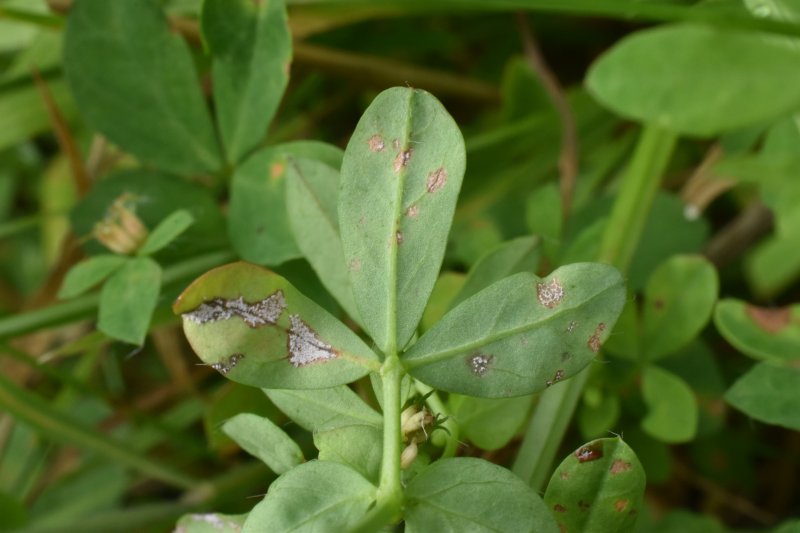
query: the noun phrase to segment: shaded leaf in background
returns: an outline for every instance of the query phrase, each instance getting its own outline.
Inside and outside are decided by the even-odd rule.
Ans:
[[[213,58],[212,65],[213,94],[220,133],[227,153],[228,163],[235,164],[263,140],[288,82],[292,50],[292,44],[283,0],[271,0],[256,2],[249,0],[204,0],[202,9],[201,20],[203,36],[210,49]]]
[[[415,331],[439,272],[465,167],[465,150],[461,134],[456,124],[438,100],[425,91],[407,88],[391,88],[379,94],[362,116],[348,144],[342,165],[339,204],[339,220],[345,257],[353,286],[353,294],[366,328],[381,351],[397,351],[407,343]]]
[[[594,358],[602,343],[608,336],[623,306],[625,295],[624,282],[618,271],[611,266],[591,263],[580,263],[562,267],[543,279],[531,273],[519,273],[499,281],[461,303],[421,337],[402,358],[410,373],[419,380],[439,389],[481,397],[505,397],[522,395],[541,390],[554,383],[570,377],[582,369]]]
[[[466,280],[466,275],[458,272],[442,272],[436,282],[429,298],[420,323],[419,330],[419,334],[423,333],[435,325],[446,313],[452,307],[452,303],[460,292]]]
[[[63,299],[75,297],[89,290],[104,280],[124,264],[128,259],[124,256],[115,255],[109,254],[104,254],[89,258],[77,264],[69,270],[59,291],[58,297]]]
[[[382,455],[382,429],[371,425],[348,425],[320,431],[315,431],[313,437],[315,446],[319,451],[318,460],[323,461],[333,461],[346,465],[363,476],[371,482],[377,485],[379,478]]]
[[[551,260],[556,257],[561,244],[563,216],[560,191],[556,184],[551,183],[536,189],[531,193],[527,200],[525,217],[528,228],[532,234],[541,238],[542,247],[546,254]]]
[[[451,415],[456,422],[462,434],[474,444],[484,450],[494,450],[502,448],[518,433],[523,423],[528,417],[533,398],[532,396],[521,396],[513,398],[480,398],[451,394],[449,400]]]
[[[406,489],[405,527],[407,533],[417,533],[435,531],[508,532],[535,531],[539,533],[554,533],[559,530],[539,495],[508,470],[483,460],[474,458],[451,458],[437,461],[425,469],[410,482]]]
[[[710,318],[717,298],[718,288],[718,280],[715,268],[709,261],[700,256],[673,256],[665,262],[652,274],[645,288],[645,297],[642,320],[643,325],[642,348],[649,360],[656,360],[683,347],[702,330]]]
[[[766,423],[780,425],[796,431],[800,431],[800,389],[798,385],[800,381],[800,368],[778,366],[763,362],[757,364],[735,382],[725,395],[726,401],[739,410],[756,419]]]
[[[219,170],[222,165],[219,147],[188,47],[181,37],[170,29],[166,18],[155,0],[79,0],[70,11],[65,34],[64,53],[64,66],[72,92],[82,116],[96,129],[122,148],[144,161],[178,174],[208,174]]]
[[[757,33],[695,25],[680,24],[639,31],[621,40],[592,65],[587,78],[588,89],[602,103],[623,116],[643,122],[652,123],[672,132],[708,137],[770,119],[800,108],[800,71],[795,68],[800,61],[800,50],[788,47],[781,41],[767,38]]]
[[[318,432],[353,425],[366,425],[378,428],[382,427],[382,416],[368,405],[349,387],[343,385],[337,387],[315,390],[290,390],[264,389],[265,393],[276,406],[300,426],[309,431]]]
[[[175,531],[179,531],[182,533],[239,533],[247,517],[247,514],[235,515],[229,515],[218,513],[193,513],[184,515],[177,521]]]
[[[161,284],[161,269],[157,263],[145,256],[128,260],[108,279],[102,288],[97,328],[108,336],[133,344],[142,345],[150,325],[151,316],[156,306]]]
[[[325,461],[312,461],[292,469],[272,483],[265,498],[252,509],[242,529],[242,533],[284,532],[301,530],[322,531],[347,531],[359,521],[374,501],[376,488],[359,474],[351,469],[338,463]]]
[[[173,307],[174,312],[182,315],[185,334],[197,355],[228,378],[246,385],[275,388],[322,388],[347,383],[367,374],[378,365],[377,358],[358,336],[311,300],[305,297],[283,278],[271,271],[251,264],[240,262],[213,269],[194,281],[179,297]]]
[[[114,172],[96,183],[74,208],[70,214],[73,230],[79,238],[88,236],[97,222],[104,218],[108,209],[116,199],[124,195],[129,196],[135,204],[135,213],[148,228],[154,228],[173,212],[180,209],[188,211],[196,222],[173,240],[170,246],[161,250],[156,256],[162,264],[185,259],[190,256],[203,252],[222,248],[227,245],[226,224],[216,200],[208,189],[194,183],[161,173],[140,169]],[[106,249],[94,239],[84,245],[88,254],[106,253]]]
[[[775,308],[758,307],[739,300],[731,299],[723,299],[716,305],[714,316],[714,322],[721,335],[736,348],[746,355],[758,359],[771,360],[777,362],[785,362],[800,359],[800,305]]]
[[[669,443],[687,442],[696,435],[698,420],[698,408],[696,399],[691,389],[683,380],[671,373],[656,366],[651,365],[645,368],[642,378],[642,395],[649,412],[641,422],[642,429],[650,435],[659,440]]]
[[[596,531],[611,532],[632,530],[641,509],[645,486],[645,473],[635,453],[620,437],[595,440],[585,444],[572,453],[557,467],[548,484],[544,498],[545,503],[563,531]]]

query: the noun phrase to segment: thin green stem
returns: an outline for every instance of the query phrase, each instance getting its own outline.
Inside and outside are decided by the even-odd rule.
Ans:
[[[40,309],[7,317],[0,320],[0,340],[12,338],[29,332],[67,323],[89,317],[97,309],[99,302],[99,293],[92,293],[61,303]],[[166,286],[198,275],[214,267],[218,266],[235,258],[233,253],[227,250],[214,252],[166,267],[161,283]]]
[[[639,138],[635,152],[624,176],[601,243],[600,260],[615,266],[623,273],[627,271],[642,234],[644,225],[677,140],[676,135],[652,125],[646,125]],[[529,423],[513,471],[538,491],[543,488],[561,442],[578,403],[589,375],[587,368],[573,378],[544,391]]]

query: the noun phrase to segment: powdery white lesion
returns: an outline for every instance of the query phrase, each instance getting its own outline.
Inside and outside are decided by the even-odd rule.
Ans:
[[[544,306],[551,309],[557,306],[562,300],[564,296],[564,290],[559,278],[553,278],[551,281],[538,283],[536,285],[538,301]]]
[[[237,353],[230,356],[210,365],[214,370],[216,370],[222,374],[226,375],[234,368],[235,368],[239,361],[244,358],[244,354],[240,353]]]
[[[198,324],[202,324],[225,320],[235,316],[241,317],[247,325],[253,328],[265,325],[275,325],[286,306],[285,298],[282,291],[278,290],[271,295],[259,301],[252,303],[247,303],[242,296],[236,299],[229,300],[218,298],[203,303],[194,310],[183,314],[185,318]]]
[[[479,377],[483,377],[489,370],[494,358],[492,355],[485,354],[481,352],[476,352],[468,357],[467,362],[473,374]]]
[[[332,346],[321,339],[297,314],[292,314],[290,317],[291,328],[290,326],[288,339],[289,361],[293,366],[298,367],[318,362],[332,359],[337,357],[338,353]]]

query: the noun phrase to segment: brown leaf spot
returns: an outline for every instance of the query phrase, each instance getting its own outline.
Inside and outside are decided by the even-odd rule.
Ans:
[[[405,212],[406,216],[410,217],[411,218],[415,218],[418,216],[419,212],[419,207],[415,204],[408,207],[408,208]]]
[[[632,467],[631,463],[629,463],[619,459],[613,461],[610,471],[611,475],[616,475],[623,472],[629,471]]]
[[[427,184],[427,190],[429,193],[433,193],[441,189],[447,183],[448,173],[444,167],[440,167],[428,175]]]
[[[571,358],[571,354],[568,352],[563,352],[561,355],[561,361],[564,362],[570,359]]]
[[[791,320],[791,311],[789,307],[778,308],[774,309],[765,308],[749,305],[744,308],[746,313],[757,326],[769,333],[776,334],[789,325]]]
[[[395,173],[399,173],[401,169],[405,168],[408,164],[410,160],[412,153],[412,149],[411,148],[399,152],[394,160],[393,165],[393,169]]]
[[[603,457],[603,449],[602,442],[595,442],[586,445],[576,450],[575,455],[580,463],[590,462],[599,459]]]
[[[281,161],[277,161],[272,163],[269,170],[270,174],[270,178],[272,181],[276,181],[282,178],[284,174],[286,166],[285,162]]]
[[[546,386],[548,387],[560,381],[564,378],[565,373],[563,369],[558,369],[555,374],[551,380],[546,381]]]
[[[562,523],[559,523],[559,529],[560,533],[568,533],[568,530],[566,525]]]
[[[400,230],[396,231],[395,238],[397,245],[401,245],[404,241],[404,235]]]
[[[663,299],[661,298],[657,298],[657,299],[653,301],[653,305],[656,310],[660,310],[664,308],[665,303]]]
[[[476,352],[467,357],[467,363],[473,374],[479,377],[483,377],[489,370],[494,358],[494,356],[480,352]]]
[[[614,507],[617,512],[623,512],[627,507],[629,503],[629,500],[625,499],[619,499],[614,503]]]
[[[536,285],[538,301],[544,306],[551,309],[557,306],[562,300],[564,296],[564,290],[558,278],[553,278],[551,281],[538,283]]]
[[[560,472],[560,478],[561,480],[565,480],[569,479],[570,476],[570,472],[566,470],[564,470]]]
[[[582,500],[579,500],[578,505],[579,509],[583,512],[585,512],[589,509],[591,504]]]
[[[385,146],[384,140],[378,133],[368,139],[369,150],[373,152],[380,152],[384,150]]]
[[[599,323],[591,337],[588,339],[587,344],[591,351],[597,353],[600,349],[602,343],[601,340],[601,335],[605,328],[606,327],[604,323]]]
[[[565,513],[567,510],[563,505],[559,504],[555,504],[553,507],[553,509],[557,512],[561,513]]]

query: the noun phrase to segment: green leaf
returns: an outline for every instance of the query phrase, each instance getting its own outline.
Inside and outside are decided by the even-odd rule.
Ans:
[[[150,323],[151,317],[156,305],[160,289],[162,271],[158,264],[148,257],[131,258],[107,280],[101,291],[98,323],[97,328],[110,337],[138,345],[143,345]]]
[[[229,515],[218,513],[194,513],[184,515],[177,521],[175,530],[184,533],[239,533],[248,515],[247,514],[233,515]]]
[[[642,346],[648,359],[652,361],[674,352],[687,344],[698,335],[710,318],[717,298],[719,284],[715,268],[709,261],[700,256],[673,256],[661,265],[650,278],[645,289],[645,301],[643,311],[643,329]]]
[[[667,371],[655,366],[648,366],[643,373],[642,380],[642,393],[644,401],[648,408],[648,413],[641,423],[642,429],[653,437],[667,443],[677,443],[691,441],[696,434],[698,422],[698,408],[696,399],[691,389],[682,379]]]
[[[612,430],[619,419],[620,413],[620,402],[617,396],[599,391],[598,397],[595,401],[591,401],[587,398],[589,390],[587,389],[584,394],[583,402],[580,407],[578,414],[577,421],[582,435],[586,438],[597,438],[598,436],[607,434]]]
[[[279,425],[285,421],[285,417],[264,395],[260,389],[239,384],[231,381],[227,381],[214,391],[207,401],[207,405],[203,410],[203,426],[208,447],[214,451],[218,451],[224,454],[235,451],[239,446],[221,430],[222,425],[228,420],[240,413],[244,412],[268,418]]]
[[[354,297],[366,329],[383,353],[396,352],[405,345],[414,333],[439,272],[465,167],[465,150],[461,134],[453,120],[438,100],[425,91],[407,88],[391,88],[378,95],[360,120],[348,144],[342,165],[339,216],[345,258],[353,286]]]
[[[539,495],[508,470],[480,459],[472,458],[451,458],[437,461],[424,470],[410,482],[406,490],[406,533],[442,531],[499,532],[517,533],[523,531],[535,531],[539,533],[558,532],[557,527]]]
[[[253,263],[275,266],[301,255],[289,227],[285,196],[287,157],[285,151],[275,146],[257,152],[237,169],[232,179],[229,218],[229,236],[235,250],[240,257]]]
[[[172,213],[158,224],[149,235],[141,247],[137,250],[137,254],[141,256],[150,255],[158,251],[172,243],[176,238],[190,227],[194,222],[194,216],[187,210],[181,209]]]
[[[714,315],[714,322],[721,335],[730,343],[744,354],[757,359],[770,360],[775,362],[788,361],[800,359],[800,305],[778,308],[764,308],[751,305],[739,300],[725,299],[717,304]]]
[[[450,395],[451,415],[457,423],[462,434],[474,444],[484,450],[496,450],[505,446],[519,431],[523,423],[528,418],[533,396],[522,396],[514,398],[501,398],[497,399],[479,398],[457,395]]]
[[[594,357],[609,334],[623,306],[625,295],[624,281],[615,268],[603,264],[583,263],[562,267],[543,280],[531,273],[519,273],[497,282],[463,302],[449,313],[435,326],[423,335],[402,358],[410,373],[419,380],[439,389],[475,396],[490,397],[518,396],[541,390],[554,383],[570,377],[585,367]]]
[[[128,258],[123,256],[109,254],[105,254],[88,258],[72,267],[66,275],[58,294],[59,298],[64,299],[71,298],[84,293],[104,280],[124,264]]]
[[[800,430],[800,394],[797,387],[800,382],[800,368],[793,367],[776,366],[766,362],[757,364],[735,382],[725,395],[726,401],[741,411],[758,420],[771,424],[779,425],[794,430]]]
[[[191,345],[201,359],[230,379],[246,385],[273,388],[324,388],[350,382],[378,368],[377,356],[349,329],[275,273],[257,266],[242,262],[227,265],[211,270],[196,280],[181,294],[173,307],[174,312],[183,315],[184,332]]]
[[[606,532],[631,531],[641,510],[645,486],[645,474],[634,451],[620,437],[594,440],[582,446],[563,460],[553,474],[547,487],[544,500],[556,519],[562,531],[601,531]]]
[[[266,394],[275,405],[301,427],[309,431],[318,432],[354,425],[366,425],[378,428],[382,427],[382,417],[368,405],[354,392],[348,387],[343,385],[337,387],[315,390],[278,390],[274,389],[264,390]]]
[[[777,117],[800,107],[800,71],[800,51],[779,40],[756,33],[715,27],[684,25],[669,25],[637,32],[621,40],[591,67],[587,79],[589,89],[600,102],[621,115],[678,133],[708,137]]]
[[[527,236],[514,239],[505,242],[496,247],[480,258],[470,270],[461,290],[451,304],[451,308],[496,282],[513,274],[521,272],[534,272],[538,269],[540,255],[539,244],[539,238]]]
[[[339,229],[337,206],[339,183],[339,174],[337,170],[324,163],[310,159],[300,158],[288,161],[286,198],[290,227],[300,250],[310,263],[325,287],[336,299],[349,316],[359,321],[348,272],[346,267]]]
[[[276,474],[283,474],[304,461],[303,454],[298,445],[280,428],[267,418],[249,413],[240,413],[224,423],[222,427],[223,432],[235,441],[245,451],[261,460]]]
[[[83,117],[95,128],[121,147],[142,160],[179,174],[202,174],[216,172],[222,166],[219,148],[187,45],[179,35],[171,29],[156,0],[81,0],[71,9],[66,28],[64,48],[64,67],[75,99]]]
[[[288,28],[286,12],[283,0],[254,1],[250,0],[204,0],[201,17],[203,36],[212,54],[212,79],[215,106],[220,132],[230,163],[235,164],[263,140],[288,82],[292,50],[291,36]]]
[[[266,497],[254,507],[243,527],[242,533],[280,533],[294,531],[348,531],[360,520],[374,501],[376,488],[354,470],[335,462],[311,461],[291,470],[272,483]]]
[[[314,432],[313,438],[315,447],[319,450],[318,459],[322,461],[334,461],[350,467],[372,483],[378,484],[382,455],[382,430],[374,425],[350,425]]]

